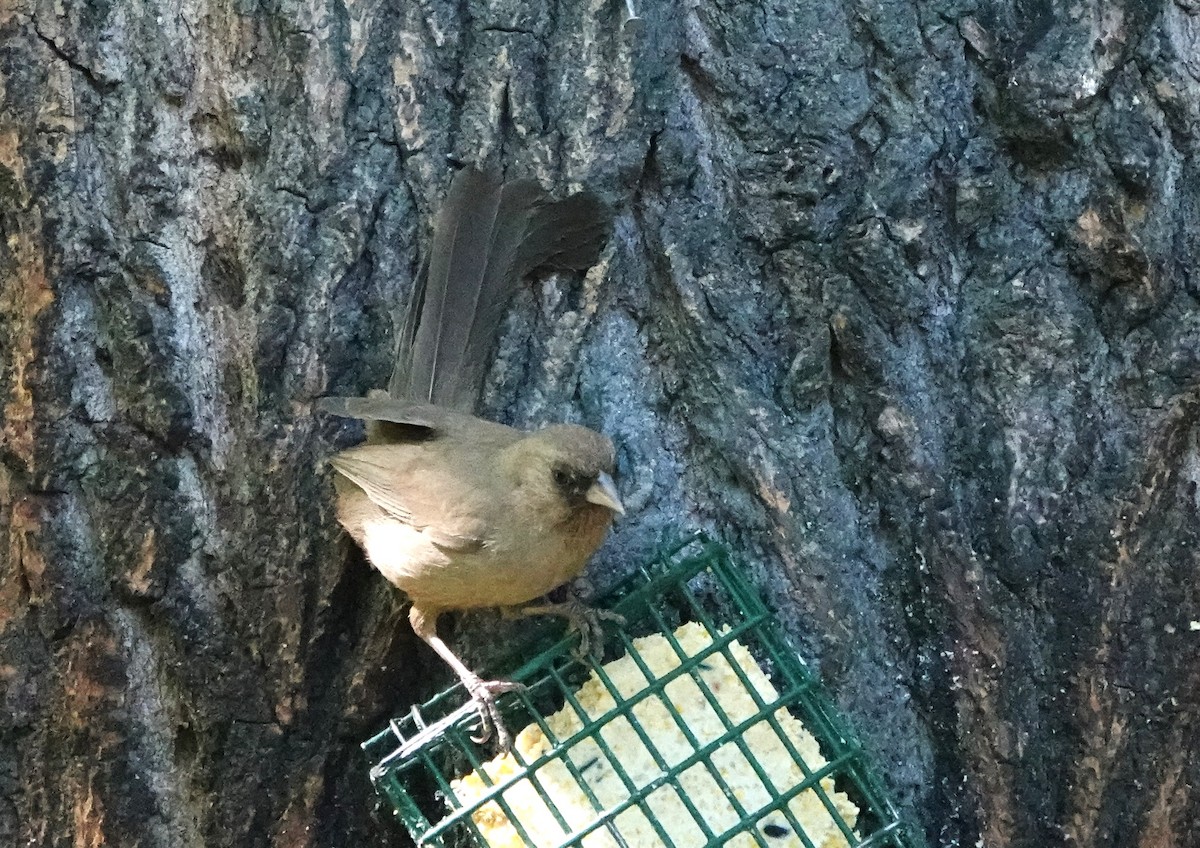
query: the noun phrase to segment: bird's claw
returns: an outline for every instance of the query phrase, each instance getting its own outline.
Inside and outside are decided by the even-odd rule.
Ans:
[[[589,659],[598,659],[602,656],[606,637],[603,626],[604,621],[612,622],[620,626],[625,624],[625,617],[612,611],[590,607],[580,602],[576,602],[576,610],[566,615],[568,622],[568,633],[579,633],[579,640],[571,655],[580,662],[585,662]]]
[[[598,658],[602,655],[605,638],[603,622],[607,621],[615,623],[619,626],[625,624],[625,618],[616,612],[591,607],[570,595],[566,601],[522,608],[519,612],[520,616],[543,615],[552,615],[566,618],[568,623],[567,633],[579,633],[579,641],[572,654],[575,659],[584,663],[590,658]]]
[[[476,705],[480,721],[480,735],[469,737],[477,744],[483,744],[489,741],[494,735],[499,749],[504,752],[510,749],[513,739],[504,722],[495,698],[501,694],[514,691],[523,691],[527,688],[522,684],[510,681],[496,680],[488,681],[477,679],[472,681],[465,681],[467,689]]]

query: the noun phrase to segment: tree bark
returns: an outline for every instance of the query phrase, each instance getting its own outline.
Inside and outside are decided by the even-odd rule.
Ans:
[[[578,419],[614,437],[628,513],[594,563],[605,580],[625,572],[667,536],[702,527],[734,547],[830,689],[895,795],[931,845],[1184,847],[1200,844],[1200,275],[1198,138],[1200,9],[1194,2],[847,2],[658,4],[637,0],[642,32],[622,32],[622,3],[419,0],[8,0],[0,4],[0,221],[0,845],[323,846],[406,843],[375,808],[358,743],[449,678],[402,622],[403,605],[336,528],[325,456],[355,440],[355,429],[311,414],[314,398],[384,386],[391,366],[395,313],[416,274],[428,222],[451,177],[445,161],[498,158],[560,192],[588,185],[618,210],[615,237],[595,270],[532,284],[515,302],[486,395],[487,414],[516,425]],[[455,640],[479,648],[493,621],[474,615]]]

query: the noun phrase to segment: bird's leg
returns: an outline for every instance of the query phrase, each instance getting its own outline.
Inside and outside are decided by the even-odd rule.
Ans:
[[[477,743],[484,744],[495,733],[500,750],[510,750],[513,738],[504,724],[495,697],[505,692],[521,690],[525,688],[522,684],[500,680],[484,680],[468,668],[436,633],[436,622],[441,610],[426,610],[414,604],[410,610],[410,621],[416,634],[431,647],[456,672],[477,707],[481,723],[480,736],[471,738]]]
[[[624,617],[617,613],[588,606],[569,589],[563,601],[523,607],[515,613],[520,616],[543,615],[553,615],[566,618],[568,622],[568,632],[577,632],[579,636],[578,646],[573,652],[574,657],[582,662],[591,657],[599,658],[603,653],[605,638],[602,621],[610,621],[622,626],[625,622]]]

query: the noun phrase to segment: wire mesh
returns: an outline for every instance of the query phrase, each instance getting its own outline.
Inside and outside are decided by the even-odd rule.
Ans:
[[[914,848],[917,844],[807,667],[786,642],[765,605],[722,546],[698,535],[656,557],[602,602],[626,619],[609,646],[609,662],[576,660],[569,637],[551,644],[510,676],[528,688],[502,696],[500,703],[510,729],[524,727],[510,756],[496,758],[471,740],[479,719],[458,686],[441,693],[362,745],[373,765],[370,777],[419,845],[554,848],[769,846],[815,848]]]

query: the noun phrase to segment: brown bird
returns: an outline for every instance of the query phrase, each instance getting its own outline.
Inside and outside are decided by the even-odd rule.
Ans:
[[[436,623],[442,611],[524,604],[577,577],[603,539],[615,515],[624,511],[613,481],[614,447],[607,437],[578,425],[558,424],[529,433],[472,416],[506,307],[522,278],[539,269],[585,269],[594,263],[608,234],[610,215],[594,195],[581,192],[556,203],[532,180],[503,183],[496,173],[465,169],[457,173],[435,225],[430,255],[411,297],[389,393],[374,392],[367,398],[325,398],[318,409],[368,421],[368,443],[333,456],[339,520],[378,570],[413,601],[409,617],[415,632],[454,669],[479,708],[483,741],[495,727],[501,747],[511,744],[494,699],[516,684],[482,678],[469,669],[437,634]],[[583,606],[573,600],[528,609],[567,616],[577,625]],[[585,642],[590,627],[580,626]]]

